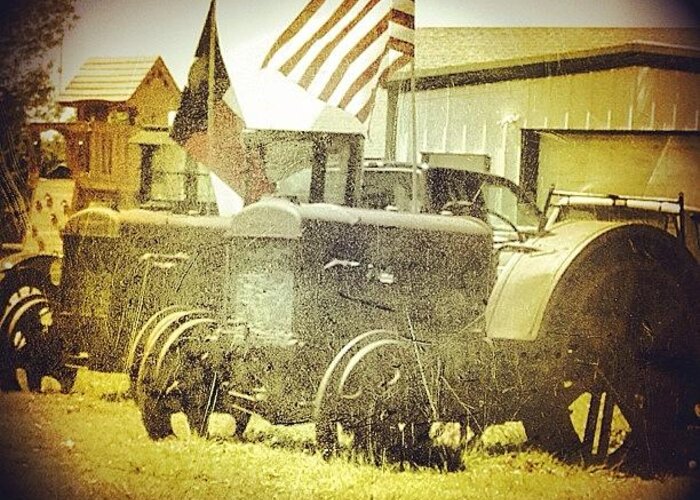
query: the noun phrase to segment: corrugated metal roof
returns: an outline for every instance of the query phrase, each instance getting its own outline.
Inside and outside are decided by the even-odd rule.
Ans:
[[[456,66],[531,58],[564,56],[572,52],[584,51],[636,42],[650,42],[659,44],[700,48],[700,30],[696,28],[516,28],[420,28],[416,30],[416,66],[418,70],[428,70]]]
[[[96,100],[114,102],[124,102],[130,98],[159,58],[158,56],[148,56],[146,57],[99,58],[90,58],[82,65],[78,72],[58,98],[58,103],[67,104],[82,101]]]

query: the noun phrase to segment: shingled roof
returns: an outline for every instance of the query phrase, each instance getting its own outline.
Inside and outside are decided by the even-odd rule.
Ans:
[[[131,97],[160,58],[159,56],[150,56],[146,57],[98,58],[90,58],[81,66],[78,72],[58,98],[58,102],[67,105],[81,101],[94,101],[125,102]]]
[[[693,28],[435,28],[421,28],[416,31],[416,85],[419,90],[578,73],[630,66],[643,66],[696,72],[700,72],[700,30]],[[393,81],[408,80],[410,73],[405,66],[391,77]]]
[[[627,44],[634,42],[648,42],[652,44],[700,48],[700,30],[692,28],[524,28],[420,28],[416,30],[416,68],[423,71],[462,65],[489,64],[501,61],[536,58],[542,56],[565,56],[571,53]]]

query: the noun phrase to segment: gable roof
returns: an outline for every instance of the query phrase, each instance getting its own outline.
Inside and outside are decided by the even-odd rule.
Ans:
[[[562,74],[633,65],[647,65],[657,67],[669,67],[689,71],[700,71],[700,30],[692,28],[515,28],[420,28],[416,30],[416,75],[420,89],[448,84],[455,85]],[[402,81],[408,78],[408,71],[404,69],[393,78]]]
[[[81,66],[78,72],[59,96],[58,102],[65,105],[69,105],[81,101],[93,101],[124,102],[131,98],[134,93],[154,66],[159,62],[168,74],[168,77],[173,80],[160,56],[145,56],[143,57],[100,58],[90,58]]]

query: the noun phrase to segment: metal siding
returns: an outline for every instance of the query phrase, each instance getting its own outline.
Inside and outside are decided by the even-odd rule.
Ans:
[[[652,102],[654,107],[653,129],[697,130],[698,122],[700,75],[674,71],[632,67],[590,73],[453,88],[448,92],[443,89],[420,92],[417,97],[419,115],[418,122],[418,151],[487,154],[493,158],[493,172],[504,174],[517,182],[519,176],[520,138],[522,129],[631,130],[650,130]],[[411,121],[410,97],[403,93],[399,99],[397,147],[397,160],[410,161]],[[518,119],[507,126],[506,148],[504,161],[503,138],[504,128],[501,124],[510,117]],[[450,103],[449,120],[446,113],[448,98]]]

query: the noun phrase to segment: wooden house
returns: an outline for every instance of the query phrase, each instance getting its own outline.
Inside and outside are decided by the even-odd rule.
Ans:
[[[177,109],[181,93],[170,72],[159,55],[150,57],[92,58],[87,60],[57,99],[60,105],[75,108],[77,121],[65,123],[32,123],[33,142],[39,147],[41,132],[52,129],[64,136],[66,143],[66,164],[76,182],[75,208],[81,208],[92,202],[124,207],[136,206],[139,202],[141,150],[131,139],[141,131],[154,127],[163,128],[168,126],[168,114]]]

